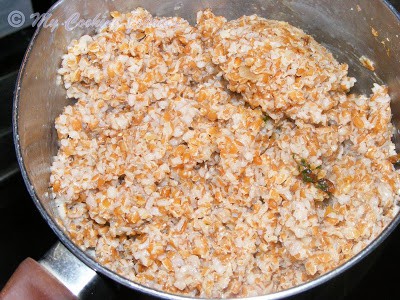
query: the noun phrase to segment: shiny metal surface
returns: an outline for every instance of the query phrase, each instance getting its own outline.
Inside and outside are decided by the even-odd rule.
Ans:
[[[81,299],[84,298],[90,286],[96,283],[99,278],[96,272],[88,267],[76,257],[59,242],[49,250],[39,262],[43,266],[76,296]]]
[[[255,13],[264,17],[287,21],[303,29],[329,48],[340,62],[347,62],[350,66],[350,74],[357,77],[359,81],[353,91],[368,93],[373,82],[387,83],[392,97],[393,121],[396,128],[400,128],[400,22],[392,7],[384,1],[378,0],[363,1],[296,0],[158,0],[151,1],[139,0],[106,0],[102,1],[88,0],[61,0],[51,8],[52,18],[59,20],[60,24],[66,20],[74,13],[79,12],[82,19],[94,18],[98,14],[113,10],[128,11],[140,6],[159,16],[179,15],[194,23],[196,11],[210,6],[215,13],[223,15],[230,19]],[[54,120],[65,105],[73,102],[66,98],[64,89],[56,84],[56,72],[59,66],[61,57],[70,41],[84,34],[93,32],[93,28],[80,28],[70,31],[61,26],[52,32],[48,27],[37,31],[29,47],[20,70],[15,96],[13,117],[14,135],[19,164],[28,189],[36,205],[45,219],[58,236],[63,244],[88,266],[124,285],[154,296],[173,299],[189,299],[185,297],[173,295],[145,287],[125,279],[100,265],[75,246],[56,223],[57,212],[47,194],[51,160],[57,149]],[[382,242],[400,222],[399,214],[379,237],[360,253],[342,266],[308,283],[281,292],[254,298],[258,299],[279,299],[297,294],[316,287],[336,277],[362,260]],[[375,74],[362,67],[357,59],[363,54],[375,62],[376,68]],[[400,145],[397,131],[395,139],[397,151]],[[371,31],[373,27],[380,35],[374,36]]]

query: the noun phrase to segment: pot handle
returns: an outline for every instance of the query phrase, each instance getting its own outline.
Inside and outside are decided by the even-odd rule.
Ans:
[[[85,298],[89,298],[93,295],[95,290],[103,296],[112,290],[107,288],[107,284],[103,280],[96,272],[88,267],[75,256],[59,242],[51,248],[39,262],[39,263],[30,258],[25,259],[18,267],[3,289],[0,293],[0,300],[18,300],[22,299],[43,300],[73,300]]]

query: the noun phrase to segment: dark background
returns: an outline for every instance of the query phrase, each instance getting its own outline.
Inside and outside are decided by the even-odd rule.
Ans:
[[[26,190],[16,162],[12,138],[11,123],[11,116],[13,91],[18,69],[27,46],[34,31],[32,28],[27,28],[0,39],[0,166],[0,290],[19,263],[27,257],[39,259],[57,239],[55,235],[49,228],[40,215]],[[353,299],[400,299],[399,287],[400,283],[400,278],[398,274],[400,267],[400,226],[391,235],[379,249],[379,255],[374,261],[372,266],[357,286],[344,292],[346,300]],[[139,299],[146,298],[125,288],[115,285],[115,299],[125,299],[129,297]],[[51,5],[53,1],[39,1],[32,1],[34,12],[45,12]],[[400,7],[400,0],[392,0],[391,2],[399,11]]]

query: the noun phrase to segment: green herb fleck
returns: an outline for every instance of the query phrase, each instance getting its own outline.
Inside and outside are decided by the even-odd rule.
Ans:
[[[316,188],[317,188],[329,194],[331,194],[333,193],[335,188],[334,187],[333,183],[327,179],[319,179],[316,184]]]
[[[310,164],[303,158],[302,157],[299,161],[295,158],[295,154],[291,155],[298,165],[298,169],[300,173],[300,176],[303,181],[304,182],[308,183],[312,183],[316,186],[315,187],[326,193],[330,195],[334,192],[335,188],[333,183],[327,179],[323,178],[322,179],[318,179],[318,174],[321,169],[322,169],[322,165],[312,168]]]
[[[263,114],[263,121],[265,122],[267,122],[272,119],[271,118],[269,115],[265,114],[264,116]]]
[[[300,162],[300,165],[306,168],[310,169],[310,164],[308,164],[306,160],[302,158]]]
[[[305,182],[315,183],[316,179],[316,175],[314,174],[313,173],[311,169],[305,169],[301,171],[302,180]]]

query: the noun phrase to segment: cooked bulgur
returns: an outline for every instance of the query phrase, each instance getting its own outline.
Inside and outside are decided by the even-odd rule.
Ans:
[[[301,30],[283,22],[268,20],[255,16],[246,16],[229,22],[207,10],[198,13],[198,23],[194,27],[181,18],[155,18],[142,8],[129,13],[112,12],[112,23],[93,36],[86,35],[72,42],[63,58],[59,74],[69,97],[77,99],[76,103],[66,107],[55,123],[59,141],[59,151],[52,164],[50,183],[55,200],[61,209],[61,222],[70,238],[84,250],[92,250],[100,263],[130,280],[164,291],[201,297],[238,297],[267,294],[306,282],[344,263],[376,238],[397,212],[400,178],[390,160],[396,153],[392,138],[390,99],[386,87],[375,84],[370,96],[348,94],[356,79],[347,76],[347,65],[338,63],[326,49]]]

